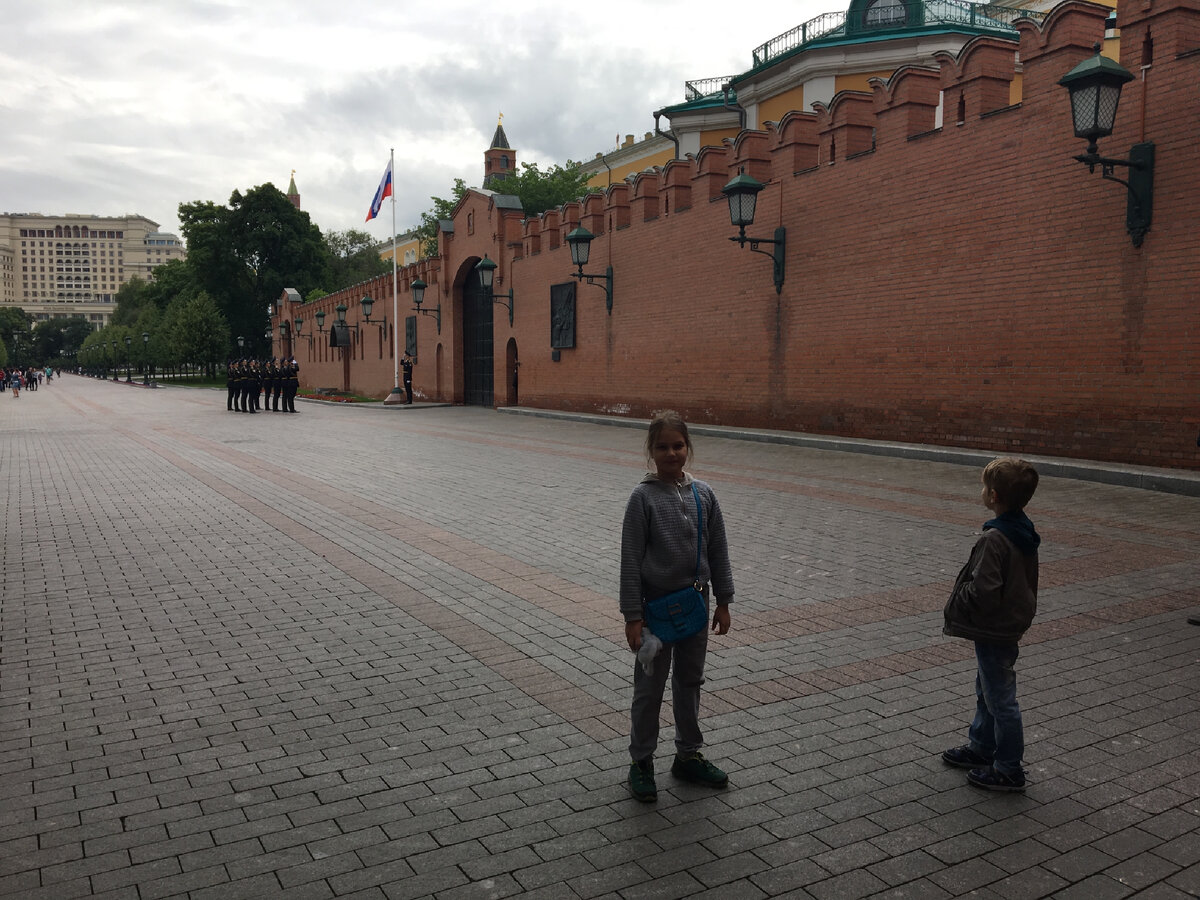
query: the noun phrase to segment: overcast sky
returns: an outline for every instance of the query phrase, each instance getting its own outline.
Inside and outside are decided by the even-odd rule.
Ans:
[[[401,231],[417,222],[432,196],[449,196],[455,177],[477,186],[499,112],[519,162],[559,163],[615,149],[616,137],[653,130],[653,110],[682,101],[685,80],[737,74],[750,68],[752,48],[820,13],[845,9],[848,1],[767,2],[751,9],[712,0],[610,0],[594,3],[341,0],[158,0],[136,3],[120,0],[43,0],[5,4],[0,29],[0,212],[142,214],[178,234],[177,205],[197,200],[226,204],[232,191],[270,182],[285,191],[293,168],[303,207],[323,232],[361,227],[383,241],[391,237],[390,208],[368,225],[363,222],[392,147],[396,148],[396,226]]]

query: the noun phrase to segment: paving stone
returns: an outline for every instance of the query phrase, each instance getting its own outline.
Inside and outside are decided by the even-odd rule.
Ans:
[[[13,525],[48,519],[53,543],[0,546],[0,717],[21,722],[21,734],[0,736],[0,896],[217,899],[221,897],[589,897],[937,897],[1182,896],[1195,891],[1200,849],[1200,757],[1193,745],[1200,709],[1192,684],[1200,631],[1179,624],[1200,606],[1189,586],[1200,582],[1200,500],[1045,477],[1030,511],[1044,537],[1039,617],[1018,662],[1031,780],[1026,796],[984,795],[938,759],[943,747],[962,743],[973,702],[970,646],[940,635],[940,604],[981,523],[976,468],[699,435],[696,472],[721,494],[739,586],[733,631],[711,642],[703,709],[708,754],[731,770],[731,788],[716,794],[663,776],[656,805],[634,803],[624,785],[630,665],[616,626],[613,523],[644,464],[640,430],[448,407],[421,421],[379,408],[304,405],[304,441],[295,440],[295,419],[227,417],[218,391],[144,391],[69,377],[70,393],[39,392],[22,408],[0,404],[0,445]],[[353,484],[327,468],[350,447],[367,458],[404,460]],[[583,484],[593,513],[575,513]],[[667,720],[662,736],[664,762],[674,734]]]

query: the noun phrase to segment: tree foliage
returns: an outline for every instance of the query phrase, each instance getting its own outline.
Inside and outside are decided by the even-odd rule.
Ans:
[[[370,233],[355,229],[349,229],[344,231],[331,231],[323,237],[331,256],[330,269],[331,275],[325,287],[336,290],[362,282],[390,271],[391,265],[379,256],[379,244]]]
[[[215,370],[215,364],[228,358],[231,336],[229,325],[214,300],[205,293],[201,293],[192,298],[175,300],[168,309],[165,318],[166,330],[170,337],[173,351],[178,354],[178,359],[171,362],[186,362],[199,363],[211,372]]]
[[[194,285],[205,293],[224,318],[230,334],[244,336],[247,355],[259,355],[266,343],[267,305],[277,299],[285,287],[294,287],[302,294],[328,283],[331,273],[331,252],[307,213],[299,210],[269,182],[243,193],[235,189],[227,207],[207,202],[184,203],[179,208],[181,226],[188,248],[187,263]]]
[[[496,193],[514,195],[520,199],[524,215],[533,216],[583,198],[588,192],[588,175],[582,171],[581,164],[568,159],[565,165],[556,164],[544,171],[535,163],[521,163],[520,171],[501,178],[493,176],[485,181],[484,187]],[[438,251],[439,220],[450,218],[456,206],[469,189],[462,178],[455,180],[451,198],[431,197],[434,207],[421,215],[421,225],[413,230],[420,241],[422,258],[436,255]]]
[[[588,193],[588,175],[582,171],[581,164],[568,159],[565,165],[556,164],[543,172],[536,163],[522,163],[519,172],[503,178],[489,178],[485,183],[485,187],[499,193],[516,195],[521,201],[525,216],[535,216],[568,203],[579,200]]]
[[[470,188],[466,184],[463,179],[459,178],[455,180],[451,199],[430,197],[434,204],[432,209],[422,214],[421,223],[414,231],[420,243],[420,254],[423,259],[437,255],[438,249],[439,221],[443,219],[449,219],[455,207]]]

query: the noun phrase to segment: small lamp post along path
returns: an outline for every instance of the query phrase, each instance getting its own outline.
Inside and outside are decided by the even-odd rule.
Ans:
[[[148,351],[148,342],[151,335],[147,332],[143,332],[142,336],[143,344],[143,354],[144,376],[143,384],[149,387],[149,371],[150,369]]]
[[[131,372],[131,354],[130,349],[132,341],[132,337],[127,334],[124,338],[126,349],[126,364],[127,374],[126,383],[132,383]]]

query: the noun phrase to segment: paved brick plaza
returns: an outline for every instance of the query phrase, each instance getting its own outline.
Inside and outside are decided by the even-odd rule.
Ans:
[[[299,404],[300,415],[226,413],[224,391],[148,390],[70,376],[18,399],[0,396],[0,472],[5,488],[0,619],[0,896],[7,898],[487,898],[795,897],[1170,898],[1200,894],[1200,629],[1186,622],[1200,611],[1200,499],[1047,477],[1029,510],[1043,536],[1041,610],[1018,664],[1031,784],[1026,796],[986,795],[939,761],[940,750],[961,741],[974,703],[971,645],[941,636],[941,604],[986,512],[978,501],[978,468],[699,436],[695,473],[714,484],[726,512],[738,590],[731,634],[712,641],[704,705],[708,755],[730,771],[731,787],[719,794],[674,782],[668,773],[671,729],[660,752],[658,804],[640,805],[626,794],[626,715],[631,667],[615,603],[620,513],[644,466],[640,430],[459,408],[391,409]]]

